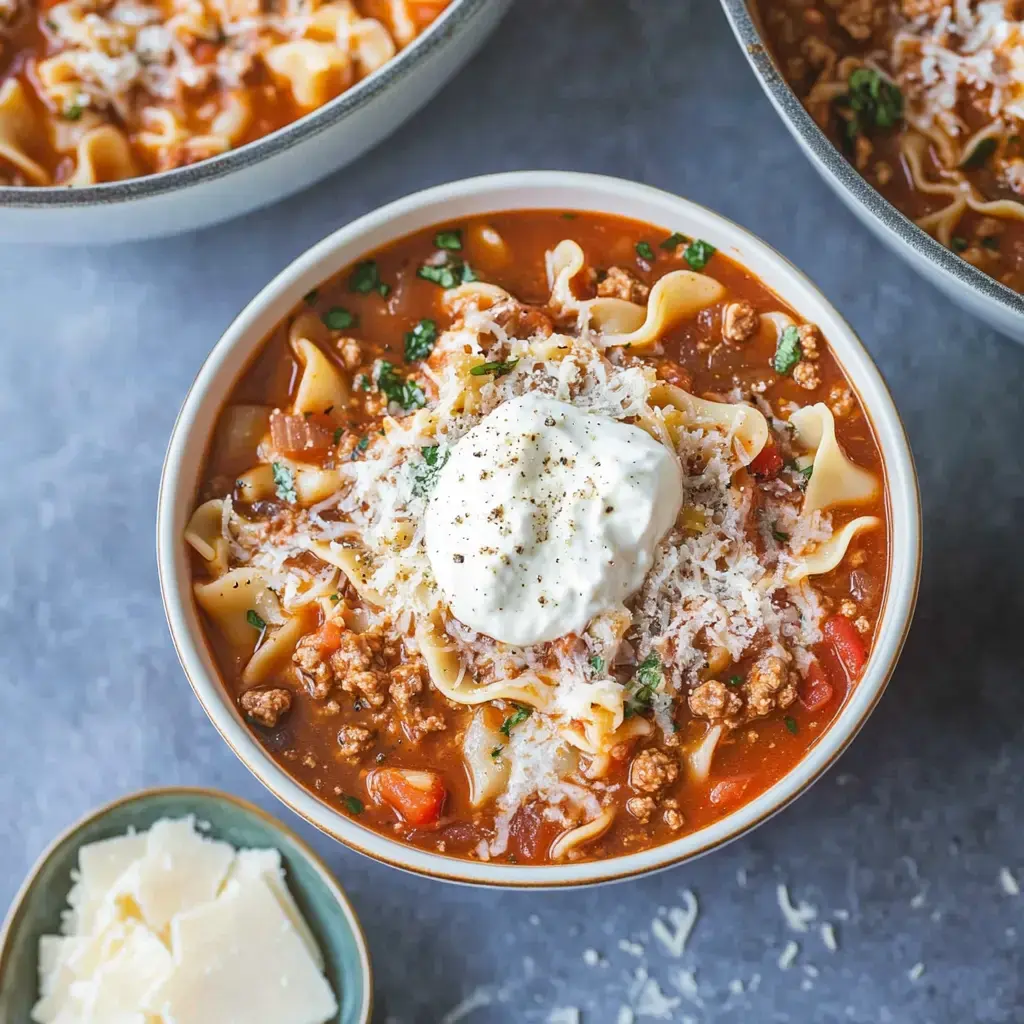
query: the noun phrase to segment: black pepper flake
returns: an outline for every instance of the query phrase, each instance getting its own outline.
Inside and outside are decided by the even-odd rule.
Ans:
[[[465,559],[463,555],[459,554],[453,554],[453,561],[458,564],[464,563]]]

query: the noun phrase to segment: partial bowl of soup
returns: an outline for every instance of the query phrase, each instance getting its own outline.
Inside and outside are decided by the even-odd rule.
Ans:
[[[948,296],[1010,337],[1024,341],[1024,152],[1020,140],[1022,111],[1017,97],[1024,83],[1016,56],[1023,27],[1010,4],[995,2],[964,4],[946,0],[927,3],[905,0],[721,0],[731,25],[763,89],[811,162],[861,221]]]
[[[186,400],[171,439],[159,497],[158,552],[162,590],[174,643],[197,696],[228,743],[269,789],[322,830],[378,860],[436,877],[502,885],[567,885],[624,878],[686,860],[742,834],[796,797],[839,756],[881,696],[910,624],[920,563],[919,507],[912,457],[889,394],[856,336],[814,287],[777,253],[725,219],[675,196],[615,179],[557,172],[525,172],[452,183],[396,202],[338,231],[294,263],[253,300],[215,347]]]
[[[212,0],[208,4],[174,0],[162,6],[123,0],[65,0],[55,3],[6,0],[0,4],[0,239],[39,242],[106,242],[174,233],[223,221],[296,192],[353,160],[390,133],[431,98],[482,43],[506,9],[510,0],[284,0],[270,5],[248,0]]]

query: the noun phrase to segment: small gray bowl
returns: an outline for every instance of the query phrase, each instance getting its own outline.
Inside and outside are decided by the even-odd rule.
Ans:
[[[316,938],[324,956],[326,976],[341,1004],[336,1024],[369,1024],[372,1006],[372,975],[365,938],[348,899],[319,857],[289,829],[257,807],[228,794],[197,788],[167,788],[142,791],[122,798],[96,810],[66,830],[42,854],[15,897],[0,934],[0,1022],[28,1024],[30,1011],[38,997],[37,949],[40,936],[57,933],[81,845],[123,834],[131,828],[142,832],[161,818],[194,815],[197,821],[210,824],[206,834],[237,847],[275,848],[280,852],[290,890]]]

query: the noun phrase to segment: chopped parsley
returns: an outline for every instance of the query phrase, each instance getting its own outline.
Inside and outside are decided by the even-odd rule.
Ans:
[[[963,170],[974,170],[985,166],[997,147],[997,141],[991,137],[986,137],[979,141],[970,153],[959,163],[959,168]]]
[[[887,129],[896,126],[902,117],[903,109],[903,98],[899,88],[873,68],[861,67],[854,70],[847,79],[848,91],[841,104],[850,108],[851,115],[846,125],[846,136],[851,143],[858,134],[863,134],[874,128]]]
[[[338,444],[344,432],[344,428],[339,426],[334,430],[333,435],[333,442],[336,446]]]
[[[436,484],[438,475],[448,460],[450,450],[446,450],[442,453],[439,446],[428,446],[421,449],[423,461],[412,469],[412,492],[414,496],[424,497],[432,491]]]
[[[319,295],[319,290],[315,288],[308,291],[304,297],[305,304],[312,306],[317,302]]]
[[[267,625],[264,619],[253,609],[249,609],[246,613],[246,622],[255,629],[259,631],[265,630]]]
[[[743,678],[738,675],[732,675],[727,681],[727,685],[734,688],[741,686],[743,682]]]
[[[431,353],[437,337],[437,326],[435,321],[431,319],[422,319],[404,336],[404,355],[406,363],[427,359]]]
[[[778,542],[783,543],[787,542],[789,539],[789,535],[778,530],[774,523],[771,530],[773,538]]]
[[[786,463],[787,468],[798,478],[797,483],[802,487],[806,487],[812,475],[813,469],[813,461],[806,466],[801,468],[796,460],[791,460]]]
[[[363,802],[355,796],[347,795],[341,796],[341,802],[349,813],[355,815],[361,814],[364,810],[365,806]]]
[[[291,503],[295,503],[297,499],[293,474],[289,468],[278,462],[272,462],[272,469],[273,480],[277,496],[282,500]]]
[[[503,750],[503,746],[500,745],[493,748],[490,753],[490,757],[495,760],[499,759]]]
[[[462,284],[470,283],[479,279],[467,262],[449,259],[446,263],[438,265],[424,264],[418,268],[417,275],[421,278],[432,282],[447,290]]]
[[[351,455],[351,459],[355,460],[361,452],[365,452],[369,444],[369,437],[365,435],[359,439]]]
[[[791,325],[782,330],[778,340],[776,351],[772,359],[771,364],[776,373],[783,375],[789,374],[801,359],[803,354],[798,331],[795,326]]]
[[[369,376],[362,372],[357,378],[355,383],[357,388],[362,391],[370,391],[371,387],[371,381]]]
[[[688,245],[683,254],[686,261],[695,272],[703,270],[717,250],[709,243],[700,239],[696,239]]]
[[[589,659],[589,663],[594,672],[599,674],[604,672],[605,666],[605,660],[600,656],[594,655]]]
[[[474,376],[480,376],[490,374],[494,374],[495,377],[500,377],[509,373],[514,369],[518,362],[518,358],[513,358],[506,361],[501,361],[487,362],[471,368],[470,373]]]
[[[953,236],[950,241],[952,249],[959,253],[965,251],[968,247],[968,243],[967,239],[961,236]]]
[[[349,278],[348,285],[350,291],[365,295],[375,291],[385,297],[390,291],[390,287],[381,282],[376,261],[368,260],[356,264]]]
[[[333,604],[337,604],[341,599],[340,593],[335,593],[330,596],[330,600]]]
[[[981,245],[988,249],[998,251],[1000,248],[1000,241],[998,237],[994,236],[985,236],[980,238]]]
[[[76,121],[80,119],[83,113],[83,106],[76,102],[71,104],[64,109],[61,116],[66,120],[72,121]]]
[[[578,218],[579,214],[571,211],[566,211],[560,215],[562,219],[570,220],[574,220]]]
[[[656,258],[652,247],[648,241],[641,241],[635,244],[635,251],[640,258],[647,261],[652,261]]]
[[[789,715],[784,718],[785,725],[787,729],[791,734],[796,735],[798,732],[798,725],[795,719]]]
[[[667,251],[674,251],[682,244],[688,242],[688,237],[679,232],[674,232],[658,244],[660,248]]]
[[[662,668],[660,659],[657,654],[652,653],[640,663],[633,679],[627,683],[627,690],[629,694],[625,703],[625,717],[630,717],[650,707],[655,693],[662,679]]]
[[[511,729],[525,721],[533,713],[533,708],[516,702],[512,702],[516,709],[514,713],[508,716],[504,721],[499,731],[508,738],[510,736]]]
[[[322,322],[331,330],[345,330],[357,324],[358,318],[348,310],[342,307],[334,306],[322,315]]]
[[[395,372],[393,365],[386,361],[380,361],[377,377],[377,384],[381,392],[385,394],[389,401],[394,402],[406,410],[423,407],[426,403],[425,396],[420,386],[412,379],[403,378]]]
[[[436,248],[450,251],[460,251],[462,248],[461,230],[449,230],[436,233],[434,239],[434,244]]]

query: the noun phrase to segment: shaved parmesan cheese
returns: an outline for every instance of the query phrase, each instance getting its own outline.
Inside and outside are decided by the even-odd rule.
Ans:
[[[321,1024],[338,1011],[334,995],[299,935],[262,877],[232,882],[218,899],[175,916],[171,926],[171,941],[176,966],[168,979],[151,997],[147,1008],[178,1024],[208,1024],[212,1021],[244,1021],[248,1024]]]
[[[196,831],[193,817],[157,821],[147,833],[133,834],[82,846],[72,893],[77,909],[64,917],[70,936],[43,936],[39,943],[39,998],[30,1015],[35,1024],[324,1024],[336,1011],[336,1000],[323,976],[323,957],[285,882],[278,850],[234,850],[230,845],[203,837]]]

